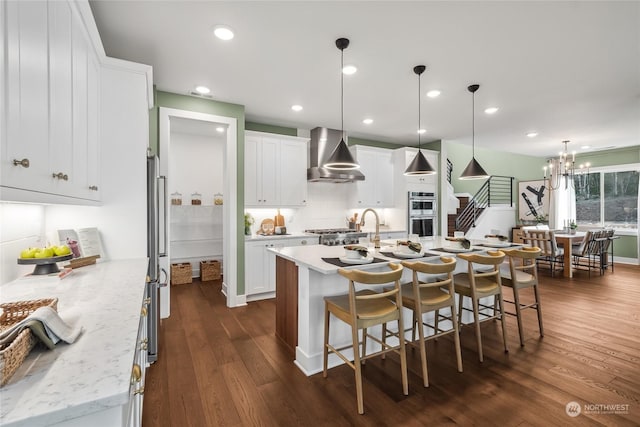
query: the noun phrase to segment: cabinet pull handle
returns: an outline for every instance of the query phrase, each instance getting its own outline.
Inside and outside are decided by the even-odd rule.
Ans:
[[[151,297],[148,297],[144,299],[143,304],[145,305],[149,305],[151,302]]]
[[[147,315],[147,308],[145,307],[144,306],[141,310],[141,317],[146,317]]]
[[[68,175],[61,172],[56,173],[52,173],[52,177],[54,178],[61,179],[65,181],[69,180],[68,179]]]
[[[136,364],[134,364],[132,368],[131,380],[131,384],[133,384],[141,381],[142,375],[142,371],[140,365]]]
[[[24,158],[21,160],[14,159],[13,161],[13,165],[16,166],[21,166],[25,168],[29,168],[30,164],[29,159],[25,158]]]
[[[142,387],[134,391],[134,395],[139,395],[137,394],[143,395],[144,393],[144,387]]]

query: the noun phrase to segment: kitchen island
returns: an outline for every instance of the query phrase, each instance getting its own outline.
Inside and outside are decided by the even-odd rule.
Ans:
[[[58,314],[69,325],[82,325],[83,332],[72,345],[60,342],[52,351],[37,345],[5,386],[0,390],[0,426],[43,426],[47,425],[76,426],[84,425],[113,426],[129,425],[134,394],[140,383],[132,383],[132,367],[137,360],[140,345],[138,343],[141,326],[141,310],[145,294],[148,259],[138,259],[104,262],[74,270],[69,276],[59,280],[58,275],[26,276],[0,286],[0,302],[7,302],[57,297],[58,301]],[[143,376],[146,366],[140,366]]]
[[[321,258],[337,258],[343,256],[345,252],[343,246],[309,245],[300,247],[269,248],[268,250],[276,254],[276,335],[290,348],[295,360],[295,364],[307,375],[312,375],[322,370],[324,323],[324,296],[346,294],[348,290],[348,280],[338,274],[338,266],[326,262]],[[399,263],[403,260],[385,255],[394,250],[394,246],[385,246],[384,241],[381,249],[368,248],[371,254],[382,262],[350,266],[345,268],[355,268],[367,271],[378,272],[388,270],[387,264],[391,262]],[[445,240],[437,237],[433,239],[423,241],[424,257],[408,260],[434,261],[439,259],[442,255],[455,257],[455,253],[446,253],[434,250],[443,246]],[[351,344],[351,332],[348,326],[342,322],[331,322],[331,341],[339,346]],[[344,363],[334,354],[330,354],[329,361],[330,367]],[[404,269],[402,279],[403,283],[412,281],[412,272],[408,269]],[[457,264],[455,273],[466,272],[467,265],[464,261]],[[464,311],[462,321],[467,323],[472,321],[472,314]],[[411,317],[408,313],[404,316],[406,329],[411,326]],[[381,336],[381,327],[369,329],[375,335]],[[492,248],[478,246],[473,246],[478,252],[487,250]],[[368,352],[374,349],[375,344],[371,339],[368,343]],[[343,353],[352,359],[352,351],[347,350]],[[482,302],[491,305],[492,296]],[[442,321],[442,327],[448,327],[446,321]],[[394,330],[396,325],[390,325]]]
[[[321,258],[338,258],[344,255],[344,248],[340,246],[311,245],[300,247],[269,248],[276,254],[276,333],[289,347],[295,356],[295,364],[307,375],[312,375],[322,370],[324,323],[324,296],[343,294],[348,293],[348,280],[338,274],[338,266],[326,262]],[[391,252],[395,247],[383,245],[380,250],[369,249],[374,257],[382,261],[348,267],[374,272],[384,271],[388,269],[387,265],[391,262],[400,263],[400,259],[385,256],[381,252]],[[331,340],[339,345],[349,345],[351,341],[351,332],[348,326],[341,322],[331,322]],[[329,356],[329,367],[344,363],[334,353]],[[423,260],[432,260],[440,258],[437,252],[426,252]],[[406,269],[403,273],[403,281],[411,281],[411,271]],[[439,239],[424,243],[425,248],[439,245]],[[411,316],[405,316],[405,329],[411,326]],[[381,335],[381,327],[370,329],[373,334]],[[352,358],[352,351],[346,350],[345,355]]]

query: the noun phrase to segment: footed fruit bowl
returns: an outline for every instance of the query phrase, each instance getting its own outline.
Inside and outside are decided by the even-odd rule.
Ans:
[[[18,258],[18,264],[25,265],[35,265],[32,275],[44,275],[54,273],[56,273],[60,271],[56,263],[71,259],[73,256],[73,254],[69,254],[65,255],[57,256],[45,258]]]

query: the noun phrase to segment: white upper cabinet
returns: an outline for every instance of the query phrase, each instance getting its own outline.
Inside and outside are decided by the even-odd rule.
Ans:
[[[248,131],[245,135],[245,206],[250,207],[288,207],[305,206],[307,194],[306,168],[307,162],[307,139]]]
[[[353,149],[360,167],[360,171],[364,174],[365,180],[356,182],[355,188],[352,192],[352,205],[358,207],[364,208],[371,207],[373,208],[394,207],[394,182],[393,151],[391,150],[373,147],[361,146],[354,146]]]
[[[307,157],[308,147],[307,140],[300,139],[292,140],[285,139],[280,141],[280,165],[279,172],[280,176],[281,206],[305,206],[307,197]]]
[[[74,3],[65,1],[2,2],[5,24],[1,36],[6,39],[6,62],[1,65],[6,78],[3,120],[6,130],[0,145],[2,177],[1,186],[1,200],[61,202],[88,203],[99,201],[99,117],[100,65],[83,23],[76,12]]]

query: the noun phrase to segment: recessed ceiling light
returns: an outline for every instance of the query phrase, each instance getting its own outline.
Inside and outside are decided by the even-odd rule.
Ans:
[[[343,74],[347,75],[351,75],[355,73],[356,73],[357,69],[355,66],[351,65],[345,65],[342,70]]]
[[[536,132],[530,132],[525,135],[530,138],[534,138],[534,137],[538,136],[538,133]]]
[[[423,134],[426,133],[426,129],[422,129],[424,128],[420,129],[416,132],[419,134]]]
[[[223,25],[219,25],[214,28],[214,35],[221,40],[227,41],[232,39],[234,38],[234,34],[232,30],[228,27]]]
[[[431,90],[426,93],[427,97],[434,98],[438,97],[441,93],[439,90]]]
[[[220,133],[221,133],[225,131],[225,128],[223,127],[216,127],[216,131]]]
[[[363,123],[368,125],[373,123],[373,119],[369,118],[367,118],[363,119]]]
[[[487,114],[492,114],[496,113],[499,109],[498,107],[490,107],[488,108],[487,108],[483,111]]]
[[[292,104],[291,109],[294,111],[298,112],[302,110],[304,108],[300,105],[295,104],[297,105],[293,105]]]
[[[208,87],[204,86],[197,86],[196,88],[195,86],[195,91],[201,94],[206,94],[210,93],[210,89]]]
[[[581,148],[582,149],[586,150],[591,148],[591,146],[589,145],[585,145],[581,146]]]

